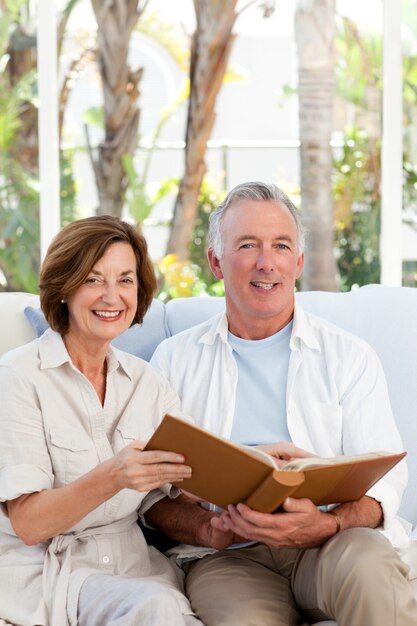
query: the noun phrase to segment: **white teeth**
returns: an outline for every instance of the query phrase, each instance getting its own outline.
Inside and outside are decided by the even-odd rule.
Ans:
[[[257,287],[261,288],[265,290],[270,290],[276,285],[273,283],[267,283],[269,284],[258,282],[252,282],[251,284]]]
[[[94,311],[95,314],[100,317],[109,318],[113,318],[117,317],[120,313],[120,311],[115,311],[111,312],[107,311]]]

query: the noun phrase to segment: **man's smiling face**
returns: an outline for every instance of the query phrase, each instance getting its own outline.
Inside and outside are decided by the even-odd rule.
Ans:
[[[293,315],[295,281],[300,276],[304,261],[304,255],[299,249],[297,228],[294,218],[284,204],[272,201],[237,200],[225,212],[221,225],[223,248],[220,260],[216,256],[211,248],[208,253],[211,269],[217,278],[224,278],[228,322],[230,331],[238,336],[249,339],[259,339],[272,335],[289,322]]]

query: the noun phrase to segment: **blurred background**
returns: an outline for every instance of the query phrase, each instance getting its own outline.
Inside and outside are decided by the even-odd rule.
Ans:
[[[158,276],[158,297],[164,300],[179,296],[222,294],[222,285],[211,276],[205,258],[207,216],[235,184],[250,180],[273,182],[286,191],[301,211],[307,228],[306,268],[299,289],[348,290],[365,284],[381,282],[381,254],[390,249],[390,237],[381,249],[383,193],[381,162],[384,132],[383,106],[384,90],[384,48],[387,44],[386,4],[393,0],[193,0],[58,0],[51,2],[56,46],[57,85],[51,85],[58,104],[59,162],[59,225],[97,213],[118,215],[138,225],[145,233]],[[41,185],[48,185],[48,171],[39,174],[39,151],[48,141],[48,132],[39,133],[39,39],[42,27],[38,2],[25,0],[0,0],[0,291],[38,291],[37,278],[40,262]],[[417,286],[417,0],[403,0],[401,7],[401,44],[402,88],[400,129],[403,153],[397,174],[392,170],[392,185],[398,177],[402,195],[391,211],[400,212],[401,284]],[[391,172],[388,166],[384,174],[389,182]]]

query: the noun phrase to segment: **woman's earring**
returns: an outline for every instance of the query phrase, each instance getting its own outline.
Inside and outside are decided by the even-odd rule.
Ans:
[[[60,302],[63,304],[66,303],[65,299],[62,298]]]

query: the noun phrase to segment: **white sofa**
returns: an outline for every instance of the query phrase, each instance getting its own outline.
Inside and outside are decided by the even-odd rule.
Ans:
[[[413,588],[417,597],[417,374],[417,289],[384,287],[377,285],[370,285],[349,293],[306,292],[296,295],[305,308],[366,339],[378,353],[385,371],[395,417],[408,454],[409,482],[399,514],[413,525],[414,551],[410,551],[413,567]],[[223,298],[190,298],[172,300],[167,305],[155,300],[142,325],[134,327],[118,340],[118,347],[149,360],[155,348],[162,339],[206,319],[224,307]],[[40,300],[36,295],[20,293],[0,293],[0,355],[8,350],[31,340],[44,330],[45,323],[38,309]],[[320,623],[330,626],[336,622],[329,621]]]

